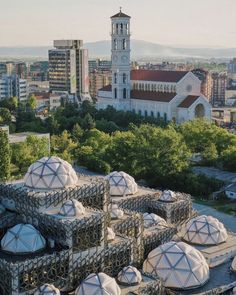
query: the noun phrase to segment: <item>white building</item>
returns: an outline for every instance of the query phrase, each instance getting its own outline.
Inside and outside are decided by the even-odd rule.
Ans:
[[[27,99],[27,81],[23,79],[21,79],[16,75],[4,75],[0,80],[0,100],[3,99],[13,97],[17,97],[19,101],[26,101]]]
[[[173,120],[179,123],[199,117],[205,117],[211,120],[211,106],[208,101],[201,93],[201,82],[192,72],[176,71],[133,70],[130,70],[130,16],[121,12],[111,17],[112,29],[112,84],[103,88],[98,92],[97,101],[97,108],[103,109],[110,105],[119,110],[132,111],[141,115],[146,116],[161,117],[167,120]]]

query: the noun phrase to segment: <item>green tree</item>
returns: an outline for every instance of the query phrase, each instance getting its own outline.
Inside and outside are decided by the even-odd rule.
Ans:
[[[37,100],[34,94],[30,95],[29,99],[28,97],[27,105],[31,110],[35,110],[37,106]]]
[[[72,137],[75,142],[79,142],[81,139],[83,135],[83,131],[79,124],[75,124],[72,130]]]
[[[8,137],[7,133],[1,129],[0,130],[0,179],[1,181],[8,180],[10,176],[10,148],[9,144]]]
[[[94,120],[90,114],[87,114],[82,121],[81,125],[84,130],[90,130],[94,128],[95,128],[95,124]]]
[[[5,108],[7,108],[11,113],[16,111],[18,106],[18,101],[17,97],[9,97],[11,98],[6,98],[1,100],[0,103],[0,107]]]
[[[6,108],[0,108],[0,124],[5,124],[9,125],[11,122],[11,115],[10,111]]]

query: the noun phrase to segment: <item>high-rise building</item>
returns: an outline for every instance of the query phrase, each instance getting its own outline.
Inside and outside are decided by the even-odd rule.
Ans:
[[[17,97],[19,101],[23,102],[27,100],[27,81],[23,79],[21,79],[16,75],[4,75],[0,80],[0,100],[3,99],[13,97]]]
[[[212,94],[211,101],[213,106],[224,106],[225,104],[226,97],[227,79],[227,74],[228,73],[224,72],[219,73],[215,72],[213,73],[212,74]]]
[[[198,77],[201,82],[201,93],[210,101],[211,101],[212,93],[212,78],[211,73],[203,69],[198,68],[191,71]]]
[[[49,50],[49,79],[50,91],[57,91],[66,92],[73,95],[79,100],[89,99],[89,85],[88,62],[88,50],[83,48],[83,40],[55,40],[54,45],[55,49]]]
[[[112,99],[130,99],[130,92],[131,88],[130,81],[130,72],[131,68],[130,67],[130,21],[131,17],[125,14],[120,10],[120,12],[116,14],[111,17],[111,22],[112,54],[111,58],[112,62]]]
[[[90,85],[90,93],[92,98],[94,98],[97,96],[98,90],[112,83],[112,75],[110,71],[94,71],[92,74],[91,72],[89,77]]]
[[[19,62],[15,63],[15,72],[17,76],[21,79],[27,79],[27,66],[25,62]]]

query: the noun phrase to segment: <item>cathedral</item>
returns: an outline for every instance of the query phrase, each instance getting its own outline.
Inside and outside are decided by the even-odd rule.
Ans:
[[[211,106],[206,97],[201,94],[201,82],[192,72],[180,71],[133,70],[131,70],[130,63],[130,21],[131,17],[125,14],[121,10],[111,17],[111,43],[112,75],[112,85],[108,85],[98,91],[97,100],[97,109],[104,109],[111,105],[118,110],[131,111],[144,116],[150,116],[158,118],[162,118],[167,121],[172,121],[179,123],[196,118],[204,117],[211,120]]]

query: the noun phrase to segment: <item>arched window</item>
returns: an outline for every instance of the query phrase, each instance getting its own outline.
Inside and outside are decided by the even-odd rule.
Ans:
[[[123,50],[127,50],[126,49],[127,42],[126,44],[126,39],[123,39],[122,42],[122,46]]]
[[[128,28],[128,24],[125,25],[126,31],[127,36],[129,32]]]
[[[114,91],[114,96],[116,100],[117,97],[117,88],[115,88]]]
[[[120,31],[122,35],[123,33],[123,24],[121,22],[120,27]]]
[[[114,83],[117,84],[117,73],[114,73]]]
[[[116,34],[120,33],[119,32],[119,26],[120,25],[116,24]]]
[[[148,113],[146,109],[145,111],[145,117],[149,116],[148,115]]]
[[[195,117],[198,118],[203,118],[205,115],[205,109],[203,104],[198,104],[195,109]]]
[[[139,109],[138,113],[141,117],[142,114],[142,111],[140,110]]]
[[[126,99],[127,97],[127,92],[125,87],[123,90],[123,98]]]
[[[157,118],[160,118],[160,112],[157,112]]]
[[[164,120],[166,123],[167,119],[167,115],[168,114],[164,113]]]
[[[117,50],[117,39],[114,39],[114,50]]]
[[[127,77],[126,73],[123,73],[123,84],[126,84],[127,82]]]
[[[151,111],[151,117],[154,117],[154,113],[155,112]]]

